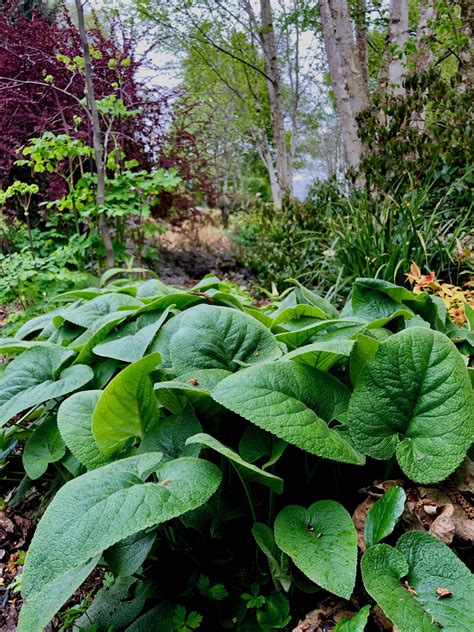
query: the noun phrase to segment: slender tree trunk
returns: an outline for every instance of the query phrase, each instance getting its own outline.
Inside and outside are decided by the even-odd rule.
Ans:
[[[460,54],[460,66],[459,70],[462,78],[461,85],[461,89],[465,91],[474,86],[474,4],[473,0],[459,0],[459,4],[461,9],[462,31],[466,39],[466,44]]]
[[[406,66],[405,68],[406,57],[404,51],[409,36],[408,13],[408,4],[407,0],[390,0],[388,42],[389,49],[395,47],[395,53],[390,53],[388,68],[388,91],[395,96],[401,96],[405,94],[405,90],[402,84],[406,73]]]
[[[105,198],[105,167],[103,159],[103,148],[101,138],[100,122],[95,97],[92,73],[92,68],[89,47],[85,25],[83,7],[81,0],[75,0],[80,38],[84,56],[84,68],[87,96],[92,120],[93,142],[94,156],[97,174],[97,191],[98,223],[104,245],[108,267],[114,267],[115,263],[115,257],[109,229],[107,225],[106,219],[102,211]]]
[[[288,176],[291,182],[293,181],[294,169],[294,165],[296,153],[297,141],[297,133],[298,129],[297,122],[297,112],[296,108],[293,108],[291,114],[291,132],[289,152],[288,171]]]
[[[348,162],[352,168],[357,168],[361,159],[363,148],[362,143],[358,135],[357,113],[354,109],[353,100],[350,95],[343,67],[344,62],[340,42],[340,36],[337,32],[329,0],[319,0],[319,5],[323,36],[328,62],[332,86],[335,98]]]
[[[258,143],[258,149],[260,156],[266,167],[269,178],[273,203],[276,209],[280,209],[282,205],[282,192],[278,180],[274,165],[273,159],[266,135],[263,133],[261,138]]]
[[[291,194],[292,188],[289,177],[284,118],[283,102],[281,88],[281,81],[277,53],[277,48],[270,0],[260,0],[261,19],[260,38],[264,56],[266,74],[269,78],[267,85],[270,105],[275,155],[275,164],[278,181],[282,195]]]
[[[359,62],[362,74],[362,79],[365,91],[369,94],[368,73],[368,61],[367,38],[367,15],[366,0],[357,0],[356,11],[357,9],[356,28],[356,43]]]
[[[416,74],[421,74],[427,70],[432,60],[432,54],[429,45],[430,38],[433,32],[432,28],[436,15],[436,9],[434,0],[421,0],[419,10],[419,14],[416,37],[417,50],[414,69]]]

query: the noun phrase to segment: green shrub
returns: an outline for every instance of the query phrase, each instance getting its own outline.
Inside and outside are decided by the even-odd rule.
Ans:
[[[377,195],[355,191],[335,202],[333,213],[329,215],[328,228],[335,239],[334,253],[336,265],[341,268],[345,277],[373,276],[397,283],[403,283],[404,275],[414,261],[426,269],[436,271],[440,277],[448,279],[455,284],[473,270],[473,257],[468,248],[473,236],[468,233],[472,226],[472,207],[466,208],[461,200],[465,198],[471,175],[467,174],[461,180],[453,182],[446,188],[438,181],[429,181],[421,188],[406,188],[400,184],[390,193]],[[460,252],[467,248],[467,256],[461,257]]]
[[[275,283],[280,286],[287,278],[295,278],[310,285],[321,284],[326,287],[326,280],[335,280],[336,276],[330,256],[331,239],[327,230],[327,213],[330,207],[325,205],[326,200],[318,207],[312,202],[303,203],[295,200],[285,200],[281,209],[276,209],[270,204],[256,205],[250,212],[238,216],[234,228],[234,240],[238,247],[238,256],[249,270],[256,273],[261,284]]]
[[[245,265],[257,274],[260,284],[272,282],[279,284],[289,278],[295,278],[302,282],[317,286],[325,292],[331,288],[347,293],[351,281],[358,277],[375,277],[401,284],[413,260],[426,269],[435,270],[439,277],[461,285],[474,270],[474,259],[472,251],[472,202],[467,207],[468,191],[472,183],[472,172],[467,172],[464,176],[445,185],[440,177],[433,181],[428,175],[424,185],[420,187],[406,185],[400,182],[390,192],[376,194],[365,189],[353,189],[348,192],[334,181],[316,183],[310,190],[305,202],[286,201],[280,211],[269,205],[256,206],[251,213],[241,216],[234,232],[234,238],[239,247],[239,255]]]
[[[0,340],[0,353],[14,356],[0,381],[0,420],[5,456],[17,469],[20,452],[29,485],[49,486],[53,497],[37,527],[19,580],[24,601],[17,632],[40,632],[98,564],[106,570],[104,584],[91,604],[84,602],[60,616],[78,629],[174,630],[203,629],[263,630],[286,629],[330,594],[341,607],[359,611],[350,622],[341,622],[337,629],[363,629],[374,600],[400,632],[456,631],[473,629],[472,576],[454,550],[419,527],[417,532],[402,519],[406,496],[403,486],[416,498],[418,484],[434,486],[448,478],[464,459],[474,436],[473,393],[467,364],[474,344],[474,319],[460,329],[449,321],[442,301],[380,280],[358,278],[343,311],[298,283],[281,300],[257,309],[241,289],[210,276],[188,291],[167,286],[158,280],[112,279],[120,271],[114,270],[103,276],[101,287],[67,292],[57,309],[27,322],[13,338]],[[358,488],[388,476],[390,489],[373,505],[358,533],[350,516]],[[363,553],[358,574],[358,540]]]

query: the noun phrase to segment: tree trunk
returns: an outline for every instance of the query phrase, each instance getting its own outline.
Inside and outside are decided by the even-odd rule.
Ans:
[[[433,0],[421,0],[419,10],[419,14],[416,37],[417,50],[415,60],[414,69],[416,74],[421,74],[427,70],[432,60],[432,54],[429,45],[429,40],[433,33],[432,28],[436,15],[436,8]]]
[[[367,39],[367,15],[366,0],[357,0],[356,8],[357,12],[356,23],[356,40],[357,52],[362,73],[362,79],[365,91],[369,94],[368,73],[368,62]]]
[[[388,39],[388,45],[389,49],[395,48],[395,53],[390,53],[388,68],[388,92],[396,96],[401,96],[405,94],[405,90],[402,84],[405,77],[406,71],[405,65],[406,59],[404,51],[409,36],[408,13],[408,4],[407,0],[390,0]]]
[[[357,113],[354,109],[343,69],[343,61],[342,48],[340,44],[340,37],[337,32],[330,5],[329,0],[319,0],[319,5],[323,36],[328,62],[332,86],[336,102],[347,158],[351,167],[357,168],[360,162],[363,148],[362,143],[358,135]]]
[[[260,156],[266,167],[269,178],[273,203],[276,209],[280,209],[282,205],[282,192],[278,180],[274,165],[272,156],[266,135],[262,133],[262,137],[258,143],[258,149]]]
[[[459,70],[461,75],[461,89],[465,91],[474,86],[474,4],[473,0],[459,0],[459,4],[461,9],[462,33],[466,38],[466,44],[460,54],[460,66]]]
[[[89,47],[85,25],[83,7],[81,0],[75,0],[80,38],[84,56],[84,68],[87,97],[92,120],[93,142],[94,156],[97,175],[97,192],[98,222],[106,254],[107,263],[109,268],[114,267],[115,263],[115,257],[109,229],[107,225],[106,219],[102,211],[105,197],[105,167],[103,159],[103,148],[101,138],[100,122],[95,97],[92,73],[92,68]]]
[[[370,107],[370,100],[368,90],[364,78],[364,74],[354,38],[347,0],[330,0],[329,4],[334,24],[335,34],[337,45],[339,49],[342,63],[342,70],[346,81],[347,89],[350,95],[352,108],[355,115]]]
[[[260,39],[264,56],[266,74],[269,78],[267,85],[270,106],[275,154],[275,164],[278,181],[282,195],[291,194],[292,190],[288,169],[288,160],[284,122],[283,100],[281,90],[281,81],[277,55],[277,49],[270,0],[260,0],[261,18]]]

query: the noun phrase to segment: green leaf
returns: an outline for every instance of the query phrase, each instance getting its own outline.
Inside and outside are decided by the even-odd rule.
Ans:
[[[409,565],[408,583],[418,592],[417,598],[446,632],[466,632],[474,630],[474,578],[471,572],[448,546],[436,538],[422,531],[413,531],[402,535],[397,544],[396,549],[403,554]],[[436,588],[444,588],[450,591],[453,595],[441,599],[436,592]]]
[[[383,496],[376,501],[369,511],[366,518],[364,535],[366,547],[376,544],[392,533],[398,520],[403,513],[406,497],[404,490],[401,487],[393,486],[386,491]]]
[[[10,355],[13,354],[19,354],[26,350],[36,347],[55,348],[62,348],[53,343],[45,341],[23,340],[11,337],[7,337],[3,338],[0,338],[0,354]]]
[[[278,461],[287,447],[287,443],[281,439],[277,439],[271,434],[253,425],[249,425],[245,430],[239,443],[239,452],[243,459],[248,462],[253,463],[264,456],[268,457],[265,463],[261,465],[262,469],[266,469]]]
[[[315,292],[305,287],[295,279],[288,279],[287,281],[292,283],[297,286],[294,291],[295,297],[298,303],[306,303],[318,307],[325,312],[328,318],[338,318],[338,310],[326,299],[325,299]]]
[[[99,561],[101,555],[98,555],[93,558],[64,573],[55,580],[50,582],[43,587],[39,586],[34,595],[34,599],[28,599],[24,600],[21,610],[17,628],[17,632],[41,632],[46,624],[50,621],[57,611],[68,599],[83,583],[93,570]],[[24,585],[22,585],[22,595],[25,595]],[[38,623],[41,620],[42,624]]]
[[[221,474],[217,467],[206,461],[189,457],[175,460],[160,466],[161,453],[150,453],[120,460],[85,474],[65,484],[57,493],[39,523],[27,554],[23,576],[23,595],[28,610],[37,612],[37,619],[24,624],[21,619],[17,632],[39,632],[72,593],[61,592],[61,600],[52,590],[44,612],[40,607],[50,587],[54,586],[75,569],[114,544],[138,532],[176,517],[205,503],[216,490],[221,480]],[[144,482],[151,472],[156,472],[159,482]]]
[[[381,343],[377,339],[365,334],[359,334],[356,339],[354,346],[351,353],[349,366],[350,372],[351,383],[355,385],[365,364],[373,358]]]
[[[138,571],[148,555],[154,543],[156,535],[155,531],[141,531],[126,538],[104,551],[104,559],[116,575],[131,575]]]
[[[146,433],[140,445],[139,450],[140,453],[158,451],[163,453],[163,460],[169,460],[184,456],[198,456],[200,452],[200,445],[187,445],[186,440],[193,435],[199,433],[202,429],[198,419],[190,406],[186,406],[183,411],[176,414],[165,417],[161,417],[157,425]]]
[[[63,311],[63,307],[60,307],[47,313],[36,317],[29,320],[17,331],[15,337],[18,339],[23,339],[35,332],[40,332],[46,328],[50,324],[53,317]]]
[[[279,361],[249,368],[228,377],[219,383],[212,393],[213,399],[263,429],[308,452],[338,461],[360,464],[364,464],[364,458],[338,430],[329,428],[327,423],[346,412],[349,395],[348,389],[333,376],[308,366],[289,361]]]
[[[267,600],[263,607],[258,609],[256,613],[257,620],[260,625],[262,630],[286,629],[291,620],[289,602],[286,596],[279,592],[273,592]]]
[[[285,507],[278,515],[275,521],[275,539],[278,546],[290,556],[296,566],[315,583],[338,596],[349,599],[355,584],[357,561],[357,534],[349,513],[337,502],[330,500],[316,502],[307,509],[293,505]]]
[[[137,583],[137,579],[130,577],[118,577],[110,588],[106,587],[101,588],[97,593],[92,604],[82,616],[75,622],[73,629],[83,630],[94,629],[94,624],[98,630],[122,630],[134,621],[140,613],[148,596],[144,585]]]
[[[474,609],[472,597],[474,585],[471,573],[450,549],[443,543],[425,532],[415,531],[406,534],[399,539],[396,549],[384,544],[378,544],[368,549],[362,558],[361,565],[363,581],[367,592],[377,601],[384,612],[401,632],[433,632],[441,628],[447,632],[470,632],[474,626]],[[436,592],[438,588],[443,588],[451,592],[450,596],[441,599]]]
[[[35,430],[26,442],[22,457],[23,463],[26,473],[30,479],[35,480],[45,473],[49,464],[59,461],[65,455],[66,447],[61,437],[54,417],[49,417],[39,426]]]
[[[79,306],[71,306],[67,309],[63,309],[59,315],[55,315],[53,319],[54,324],[58,327],[65,321],[69,322],[87,329],[92,326],[99,319],[112,313],[119,311],[119,309],[133,308],[135,310],[143,306],[142,302],[126,294],[114,293],[109,293],[100,295]]]
[[[246,314],[230,308],[205,305],[200,305],[185,312],[180,322],[178,330],[172,335],[170,343],[170,353],[174,369],[178,373],[187,373],[197,369],[220,369],[236,371],[244,364],[255,364],[278,358],[281,354],[280,347],[269,330],[257,320]]]
[[[90,363],[94,359],[93,348],[105,339],[111,330],[133,313],[130,311],[123,311],[119,312],[114,312],[97,319],[89,328],[76,338],[69,344],[69,348],[79,353],[76,362]]]
[[[403,306],[402,299],[413,299],[415,295],[407,289],[379,279],[356,279],[352,289],[351,310],[351,314],[371,321],[375,319],[383,318],[392,316],[395,312],[400,312],[399,316],[411,317],[414,313],[407,307]]]
[[[94,354],[99,356],[112,358],[129,363],[135,362],[143,357],[148,347],[151,343],[157,332],[168,317],[170,308],[167,308],[155,322],[139,330],[136,334],[132,335],[124,336],[116,340],[96,345],[93,350]]]
[[[306,364],[322,371],[328,371],[333,365],[337,363],[340,358],[349,356],[355,343],[351,340],[334,340],[332,341],[323,341],[305,345],[284,355],[281,360],[291,360]]]
[[[199,577],[197,584],[197,587],[200,593],[205,597],[217,601],[222,601],[227,595],[228,597],[228,592],[223,584],[216,584],[212,586],[210,585],[210,581],[208,577],[201,574]]]
[[[432,483],[445,479],[460,464],[474,436],[474,415],[472,391],[469,376],[462,357],[452,342],[442,333],[423,328],[410,328],[392,336],[381,344],[374,358],[366,364],[356,384],[351,400],[348,415],[350,433],[355,445],[364,453],[378,459],[388,459],[395,453],[402,469],[409,478],[420,483]]]
[[[257,522],[253,524],[252,533],[257,544],[267,558],[272,578],[280,583],[284,591],[288,592],[292,582],[291,572],[289,565],[289,559],[286,553],[280,550],[276,544],[274,534],[271,528],[263,523]]]
[[[211,394],[212,389],[221,381],[231,373],[222,369],[202,369],[183,374],[173,380],[155,383],[154,387],[157,392],[158,399],[163,406],[172,412],[176,413],[181,412],[191,404],[196,411],[201,415],[206,416],[211,416],[221,410],[221,407],[212,399]]]
[[[92,433],[92,415],[96,405],[103,391],[99,390],[90,390],[76,393],[66,399],[58,409],[57,420],[59,431],[64,442],[75,457],[89,470],[106,465],[110,460],[99,451]]]
[[[366,605],[357,613],[353,617],[349,618],[339,621],[335,628],[334,627],[334,632],[364,632],[365,627],[367,623],[370,611],[370,606]]]
[[[268,487],[280,495],[283,491],[283,480],[276,476],[259,468],[256,466],[243,460],[237,452],[219,442],[218,440],[205,433],[200,433],[186,440],[186,445],[195,444],[199,444],[214,450],[228,459],[236,469],[239,474],[248,482],[257,482]]]
[[[319,333],[344,331],[345,332],[349,331],[351,335],[360,331],[367,327],[367,323],[361,319],[331,319],[313,323],[304,327],[296,329],[292,331],[277,333],[275,337],[279,342],[283,342],[291,349],[298,348],[305,344],[308,340],[312,340],[315,335]],[[345,337],[349,338],[349,334]]]
[[[149,632],[153,629],[153,632],[170,632],[173,628],[173,621],[175,610],[175,606],[164,602],[153,608],[141,616],[125,630],[128,632]]]
[[[298,305],[287,307],[276,314],[272,322],[272,328],[285,323],[306,317],[324,320],[328,317],[323,310],[313,305],[305,304],[298,304]]]
[[[99,399],[93,413],[92,420],[92,432],[100,451],[106,455],[110,455],[120,450],[133,438],[143,438],[145,432],[155,424],[159,417],[158,403],[149,374],[156,369],[161,359],[160,354],[156,353],[147,356],[133,363],[119,373],[108,385]]]
[[[54,398],[59,398],[73,391],[81,388],[93,378],[93,370],[84,365],[77,365],[67,368],[60,372],[61,366],[73,356],[72,352],[65,349],[55,348],[33,348],[24,352],[7,365],[3,378],[0,382],[0,427],[16,414]]]

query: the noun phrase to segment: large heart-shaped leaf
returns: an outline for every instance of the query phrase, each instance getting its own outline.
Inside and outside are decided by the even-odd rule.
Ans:
[[[364,464],[364,458],[339,430],[329,428],[328,423],[346,411],[349,398],[349,390],[333,376],[308,366],[289,361],[279,361],[249,368],[238,372],[221,381],[211,393],[216,401],[260,427],[308,452],[338,461],[360,464]]]
[[[419,327],[404,330],[382,342],[373,359],[366,363],[357,381],[351,400],[348,415],[349,429],[355,445],[364,453],[377,459],[389,459],[395,452],[402,470],[413,480],[423,483],[437,482],[446,478],[461,462],[474,436],[474,414],[472,390],[467,370],[462,357],[452,342],[442,333]]]
[[[173,335],[170,342],[170,350],[173,367],[177,373],[186,373],[196,369],[220,369],[236,371],[244,364],[254,364],[274,359],[281,355],[281,349],[270,331],[258,321],[247,314],[230,308],[205,305],[200,305],[185,312],[180,321],[179,328]]]
[[[92,434],[92,414],[103,391],[99,390],[90,390],[76,393],[66,399],[58,409],[57,420],[59,431],[66,445],[75,457],[88,469],[94,469],[107,464],[110,460],[103,454],[99,450]]]
[[[365,543],[367,547],[374,545],[387,536],[392,532],[398,520],[403,513],[406,496],[404,491],[401,487],[393,486],[386,491],[382,497],[378,499],[368,512],[365,523],[364,534]]]
[[[314,582],[329,591],[345,599],[349,599],[355,584],[357,561],[357,534],[349,513],[337,502],[330,500],[316,502],[307,509],[294,505],[287,506],[278,515],[275,521],[275,540],[279,548],[289,555],[297,567]]]
[[[90,367],[83,365],[78,365],[67,368],[60,372],[61,367],[68,359],[74,355],[71,351],[57,347],[51,348],[42,348],[36,347],[26,351],[16,358],[7,366],[3,378],[0,382],[0,426],[17,414],[25,410],[54,398],[58,398],[81,388],[93,378],[93,373]]]
[[[130,365],[116,376],[108,385],[99,399],[93,413],[92,420],[92,433],[101,452],[106,455],[111,455],[124,447],[131,438],[143,438],[145,432],[155,424],[159,417],[158,403],[149,374],[157,367],[161,359],[160,354],[156,353],[147,356]]]
[[[361,562],[362,576],[366,590],[379,604],[383,611],[401,632],[433,632],[441,628],[447,632],[470,632],[474,627],[474,604],[472,598],[474,591],[473,577],[467,568],[445,544],[425,532],[417,531],[408,533],[401,537],[395,549],[382,543],[369,548],[364,555]]]
[[[62,591],[59,596],[52,590],[49,600],[45,599],[49,587],[54,587],[63,578],[114,544],[135,533],[178,516],[203,504],[216,491],[221,479],[220,471],[216,466],[204,460],[187,457],[159,465],[161,453],[148,453],[118,461],[87,473],[65,484],[58,492],[44,514],[36,530],[27,555],[23,575],[22,592],[25,602],[26,615],[22,611],[17,632],[40,632],[53,615],[70,595]],[[156,472],[159,482],[144,482],[152,472]],[[30,616],[35,612],[35,620]]]
[[[283,492],[283,479],[263,470],[256,466],[243,460],[241,456],[236,452],[223,444],[213,437],[205,433],[199,433],[187,439],[186,445],[198,444],[214,450],[228,459],[244,479],[250,482],[257,482],[267,486],[275,492],[279,494]]]
[[[22,457],[23,463],[26,473],[30,479],[37,479],[45,473],[49,464],[59,461],[65,454],[66,447],[62,439],[57,426],[56,421],[53,417],[49,417],[38,426],[25,444]]]

